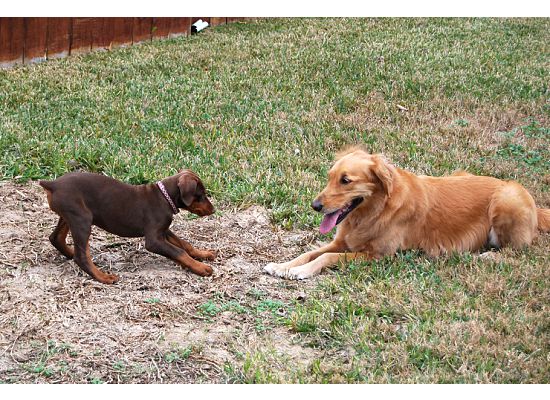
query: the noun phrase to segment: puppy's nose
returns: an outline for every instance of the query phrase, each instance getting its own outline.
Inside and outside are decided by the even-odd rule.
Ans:
[[[312,203],[311,205],[314,210],[320,212],[323,208],[323,204],[317,199],[315,199]]]

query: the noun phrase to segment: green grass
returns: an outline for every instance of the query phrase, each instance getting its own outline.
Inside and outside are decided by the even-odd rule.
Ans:
[[[72,170],[83,169],[102,173],[133,183],[151,182],[189,166],[200,174],[216,202],[232,206],[265,205],[273,211],[274,223],[289,229],[296,227],[315,229],[321,219],[308,206],[323,184],[335,151],[350,143],[365,143],[372,152],[382,152],[397,165],[420,174],[443,175],[458,169],[522,182],[541,206],[549,207],[549,111],[548,102],[550,19],[533,19],[272,19],[215,27],[197,36],[153,42],[111,52],[94,53],[0,72],[0,178],[21,181],[55,177]],[[523,252],[504,252],[502,262],[486,262],[468,254],[433,260],[413,251],[380,261],[342,266],[342,272],[323,278],[304,304],[283,305],[251,291],[252,302],[244,304],[215,297],[198,307],[197,313],[212,319],[223,311],[257,315],[257,332],[268,332],[280,307],[289,312],[287,326],[303,345],[322,350],[325,355],[299,367],[271,348],[245,354],[242,365],[225,365],[228,381],[241,382],[548,382],[548,315],[547,238],[541,244]],[[36,374],[58,373],[46,354],[35,360]],[[165,356],[174,361],[183,357],[176,352]],[[147,299],[154,306],[158,299]]]
[[[186,347],[184,348],[176,348],[169,352],[164,355],[164,358],[165,362],[170,363],[176,363],[188,359],[193,351],[193,347]]]
[[[550,128],[542,127],[536,119],[529,119],[524,126],[515,128],[508,132],[502,132],[505,139],[501,146],[497,152],[497,157],[504,159],[510,159],[521,165],[526,169],[536,173],[542,174],[550,172],[550,147],[547,145],[550,144]]]
[[[548,117],[547,90],[548,19],[355,19],[351,21],[316,19],[297,20],[271,19],[265,21],[216,27],[196,36],[144,44],[111,52],[96,53],[0,72],[0,150],[3,154],[0,170],[0,178],[20,180],[53,178],[71,170],[82,169],[104,173],[132,183],[150,182],[187,167],[197,170],[216,200],[239,205],[262,204],[274,210],[275,222],[287,227],[313,225],[319,219],[308,211],[308,205],[320,186],[334,152],[349,142],[365,142],[373,151],[382,151],[397,163],[432,174],[443,174],[460,167],[490,173],[478,159],[492,155],[490,149],[481,149],[476,138],[482,130],[494,132],[518,126],[529,116],[545,126]],[[397,106],[404,106],[410,111],[402,112]]]
[[[214,298],[202,303],[197,306],[197,313],[199,316],[206,317],[208,321],[212,322],[219,314],[227,312],[234,314],[246,314],[254,317],[256,322],[255,327],[258,332],[271,330],[274,326],[284,324],[285,320],[284,316],[294,309],[280,300],[265,298],[265,294],[253,290],[247,294],[253,299],[247,298],[240,301],[226,299],[223,294],[216,293]]]
[[[433,260],[414,252],[405,252],[382,260],[344,266],[334,277],[323,279],[304,304],[298,304],[287,322],[292,332],[298,333],[302,345],[324,350],[324,355],[301,368],[292,363],[284,362],[284,355],[276,355],[270,348],[247,355],[245,365],[233,379],[242,382],[267,383],[273,382],[332,383],[465,383],[498,382],[503,383],[548,382],[546,355],[548,351],[548,316],[541,309],[548,286],[544,279],[548,258],[543,248],[530,252],[504,252],[509,261],[487,262],[466,253]],[[273,365],[280,365],[278,373],[273,375]]]
[[[36,349],[36,355],[33,360],[23,364],[23,369],[39,377],[51,378],[61,375],[66,375],[71,368],[70,364],[67,360],[78,356],[78,353],[72,349],[70,344],[66,343],[58,343],[53,340],[48,340],[43,349],[42,344],[35,342],[31,343],[33,348]]]

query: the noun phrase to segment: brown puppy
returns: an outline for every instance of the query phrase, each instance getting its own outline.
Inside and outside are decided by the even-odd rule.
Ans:
[[[54,247],[69,259],[73,258],[80,268],[97,280],[103,283],[112,284],[118,280],[118,276],[102,272],[92,262],[89,249],[89,237],[91,233],[91,226],[95,225],[111,233],[125,237],[145,237],[145,246],[147,250],[164,256],[202,276],[212,275],[212,267],[191,258],[208,259],[215,259],[215,252],[207,250],[197,250],[189,243],[181,239],[169,230],[174,215],[181,208],[200,216],[206,216],[214,213],[214,208],[206,196],[205,188],[196,174],[189,170],[184,170],[178,174],[167,178],[157,183],[133,186],[102,175],[87,173],[69,173],[53,181],[39,181],[40,185],[45,189],[50,208],[60,216],[57,226],[49,238]],[[67,245],[66,237],[70,230],[73,239],[74,249]]]
[[[356,258],[371,259],[393,254],[398,250],[419,249],[432,256],[455,251],[477,251],[488,245],[492,247],[510,246],[516,248],[529,245],[537,235],[537,230],[550,231],[550,209],[537,209],[531,195],[519,183],[460,172],[448,177],[418,176],[393,166],[380,155],[371,155],[358,146],[338,154],[336,164],[329,170],[329,180],[327,186],[313,202],[312,207],[325,215],[320,227],[321,233],[327,233],[338,225],[334,240],[326,246],[304,254],[291,261],[282,264],[270,263],[264,268],[270,274],[293,279],[304,279],[316,275],[325,267]]]

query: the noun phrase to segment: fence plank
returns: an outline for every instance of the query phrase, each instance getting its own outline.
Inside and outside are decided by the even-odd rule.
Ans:
[[[149,17],[146,18],[142,17],[135,17],[133,23],[133,43],[144,41],[150,41],[152,38],[152,25],[153,19]]]
[[[128,45],[132,44],[133,26],[134,19],[132,18],[116,17],[114,18],[107,18],[114,28],[114,34],[112,43],[111,47],[116,47]]]
[[[133,22],[134,18],[114,17],[108,17],[106,18],[99,18],[98,27],[94,27],[93,32],[93,36],[92,49],[109,49],[132,43],[133,31]]]
[[[47,49],[47,45],[46,41],[47,37],[47,18],[34,17],[30,18],[24,18],[25,24],[25,37],[24,54],[23,59],[24,63],[32,63],[46,60]]]
[[[71,18],[57,17],[47,17],[47,59],[63,57],[69,54],[70,44],[70,39],[72,24]]]
[[[24,43],[24,18],[5,17],[7,18],[0,18],[0,67],[6,67],[15,64],[23,63]]]
[[[175,17],[170,19],[170,26],[169,37],[173,37],[186,35],[190,35],[191,21],[191,17]]]
[[[226,24],[227,17],[210,17],[210,20],[211,26],[215,26],[225,24]]]
[[[89,52],[92,48],[94,30],[102,27],[102,22],[100,18],[73,18],[72,29],[72,36],[70,54],[79,54]]]
[[[93,24],[91,50],[102,49],[109,49],[111,45],[114,35],[114,28],[111,21],[108,21],[112,18],[98,18]]]
[[[159,17],[153,17],[153,23],[152,34],[153,40],[155,39],[168,37],[170,30],[171,22],[171,18]]]

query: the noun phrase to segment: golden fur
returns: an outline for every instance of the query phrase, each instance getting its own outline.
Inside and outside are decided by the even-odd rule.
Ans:
[[[308,278],[319,273],[324,267],[355,258],[378,258],[392,254],[399,250],[419,249],[432,256],[457,251],[478,251],[488,245],[492,247],[510,246],[515,248],[530,245],[537,234],[537,230],[550,231],[550,209],[537,209],[532,197],[524,187],[514,181],[505,181],[490,177],[477,176],[461,171],[446,177],[419,176],[391,165],[382,155],[369,155],[364,148],[354,147],[338,154],[335,163],[329,172],[328,184],[316,199],[325,215],[344,208],[357,198],[363,198],[362,202],[345,217],[339,225],[333,241],[320,249],[303,254],[290,262],[280,264],[270,263],[264,268],[270,274],[296,279]],[[350,182],[343,183],[344,175]]]

